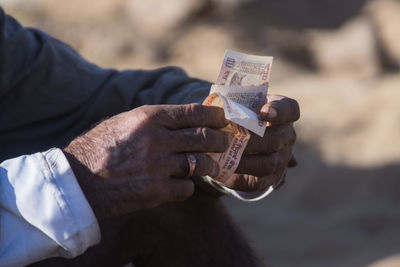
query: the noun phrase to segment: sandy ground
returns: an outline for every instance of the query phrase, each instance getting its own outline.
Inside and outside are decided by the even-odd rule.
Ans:
[[[382,267],[400,266],[400,136],[400,73],[394,57],[388,60],[399,44],[386,47],[380,30],[376,33],[370,8],[355,16],[356,22],[332,29],[289,29],[285,27],[270,27],[261,8],[214,9],[182,0],[178,14],[164,14],[169,22],[174,18],[175,25],[165,24],[155,28],[147,15],[141,17],[136,11],[136,7],[158,1],[131,1],[127,9],[124,0],[90,2],[73,0],[64,2],[44,0],[38,2],[1,0],[1,4],[25,24],[41,28],[69,43],[87,58],[103,66],[121,68],[150,68],[167,65],[177,65],[183,67],[192,75],[213,81],[217,74],[226,48],[257,54],[275,56],[272,74],[271,92],[287,95],[299,100],[302,116],[296,126],[298,137],[295,154],[300,166],[289,171],[286,185],[265,199],[255,203],[246,203],[230,198],[225,199],[228,208],[261,257],[274,266],[279,267],[299,266]],[[389,33],[400,27],[399,15],[395,12],[393,21],[383,14],[383,22],[389,22]],[[308,22],[324,22],[324,14],[321,10],[314,18],[306,16]],[[345,5],[341,10],[350,10],[345,6],[363,1],[337,1]],[[287,0],[285,6],[277,7],[279,11],[291,9]],[[398,1],[385,1],[396,7]],[[373,7],[373,12],[386,9],[387,5],[380,9]]]
[[[269,197],[257,203],[242,203],[229,198],[226,201],[234,216],[260,255],[274,266],[367,266],[383,259],[382,265],[370,265],[390,267],[400,266],[399,257],[386,259],[400,252],[400,223],[399,200],[400,180],[399,147],[396,138],[400,133],[399,87],[400,77],[395,75],[383,78],[379,81],[379,85],[371,81],[355,81],[350,78],[335,78],[335,82],[328,77],[316,77],[310,74],[291,81],[274,84],[274,90],[294,97],[299,100],[303,112],[301,120],[297,124],[299,139],[295,152],[300,165],[288,173],[287,184]],[[385,82],[392,84],[386,87]]]

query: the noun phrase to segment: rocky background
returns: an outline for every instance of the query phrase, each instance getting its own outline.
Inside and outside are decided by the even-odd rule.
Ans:
[[[227,197],[226,202],[234,217],[262,258],[276,267],[306,266],[311,267],[348,266],[389,267],[400,266],[400,4],[400,0],[296,0],[145,0],[73,0],[63,1],[41,0],[0,0],[2,6],[25,25],[40,28],[73,46],[86,58],[104,67],[122,68],[152,68],[168,65],[180,65],[192,75],[212,81],[216,78],[226,48],[254,54],[275,56],[270,92],[288,95],[298,100],[302,111],[301,121],[297,122],[298,144],[295,152],[300,165],[289,172],[286,185],[271,196],[256,203],[244,203]]]

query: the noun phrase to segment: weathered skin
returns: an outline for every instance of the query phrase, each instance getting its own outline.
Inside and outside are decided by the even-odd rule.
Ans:
[[[65,151],[84,193],[97,217],[101,228],[102,240],[100,244],[91,248],[81,256],[70,260],[58,258],[50,259],[34,264],[36,266],[85,266],[89,265],[104,266],[119,266],[131,261],[137,266],[256,266],[261,265],[245,240],[232,222],[219,199],[194,188],[193,182],[185,177],[188,172],[188,164],[184,152],[193,152],[198,160],[194,175],[215,175],[218,171],[218,165],[201,152],[222,152],[227,147],[228,137],[218,129],[225,126],[223,110],[217,107],[190,104],[185,105],[143,106],[107,119],[88,132],[71,142]],[[252,136],[236,173],[226,183],[228,187],[245,191],[262,190],[277,182],[281,177],[292,157],[291,149],[296,137],[292,124],[300,117],[297,101],[281,96],[269,96],[269,103],[263,106],[260,113],[262,118],[272,123],[264,137]]]

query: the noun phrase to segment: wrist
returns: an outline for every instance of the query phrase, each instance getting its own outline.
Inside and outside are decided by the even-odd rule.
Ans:
[[[69,152],[71,151],[67,148],[62,151],[67,159],[79,185],[93,211],[95,215],[98,220],[105,218],[107,215],[106,211],[102,208],[101,201],[98,197],[98,192],[104,191],[104,186],[102,180],[96,175],[84,164],[73,154]]]
[[[81,140],[85,138],[84,136],[80,136],[72,141],[65,149],[63,149],[64,154],[68,154],[67,157],[68,160],[72,159],[72,164],[76,165],[77,166],[72,167],[77,169],[77,171],[81,172],[81,170],[78,170],[81,166],[78,167],[78,165],[82,165],[86,167],[86,168],[89,172],[94,173],[94,166],[92,166],[89,154],[93,150],[88,140]]]

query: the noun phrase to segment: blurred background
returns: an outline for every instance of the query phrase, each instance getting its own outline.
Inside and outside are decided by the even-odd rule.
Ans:
[[[68,43],[89,60],[104,67],[119,68],[154,68],[167,65],[182,66],[190,75],[212,81],[216,79],[226,48],[253,54],[274,56],[270,92],[286,95],[299,100],[303,116],[296,124],[298,140],[295,152],[300,166],[289,171],[286,185],[266,199],[255,203],[244,203],[228,197],[225,201],[233,216],[262,259],[277,267],[305,266],[310,267],[348,266],[389,267],[400,266],[400,141],[400,0],[296,0],[145,0],[73,0],[63,1],[41,0],[0,0],[4,9],[26,26],[39,28]]]

